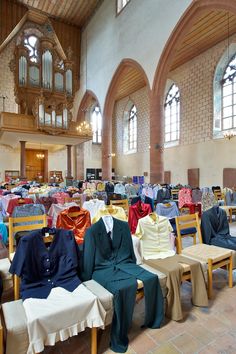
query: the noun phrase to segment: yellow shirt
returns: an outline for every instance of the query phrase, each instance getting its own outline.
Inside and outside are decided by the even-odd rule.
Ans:
[[[123,221],[127,221],[127,217],[125,212],[123,208],[122,207],[114,206],[108,205],[110,206],[106,206],[98,210],[98,211],[92,220],[92,224],[93,224],[99,220],[102,216],[109,215],[113,216],[113,217]]]
[[[170,235],[171,231],[173,231],[168,219],[163,216],[159,216],[155,213],[152,213],[140,219],[139,219],[135,235],[141,239],[141,247],[142,257],[145,259],[151,259],[164,258],[175,255],[175,251],[171,248]]]

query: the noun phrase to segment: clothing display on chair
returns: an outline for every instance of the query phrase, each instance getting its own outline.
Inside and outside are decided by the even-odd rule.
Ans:
[[[230,236],[229,225],[226,212],[218,206],[215,206],[210,209],[206,211],[202,214],[201,223],[201,230],[203,241],[204,243],[221,247],[229,249],[236,250],[236,237]]]
[[[77,244],[82,244],[83,242],[85,233],[87,228],[91,226],[91,220],[89,211],[78,206],[72,206],[67,209],[64,210],[58,215],[57,220],[57,228],[67,229],[68,230],[72,230]]]
[[[148,204],[142,203],[139,199],[139,201],[129,207],[129,210],[128,223],[132,234],[135,234],[138,222],[138,220],[151,213],[152,211],[150,204]]]
[[[32,231],[28,236],[22,237],[18,246],[12,263],[10,268],[10,272],[21,277],[21,293],[23,301],[23,306],[26,314],[29,343],[27,354],[34,354],[44,351],[44,345],[53,345],[60,340],[65,340],[70,337],[76,335],[87,327],[104,327],[106,313],[98,298],[82,284],[78,275],[78,249],[72,232],[67,230],[43,228],[40,230]],[[48,234],[54,237],[49,247],[44,241]]]
[[[166,285],[168,290],[167,297],[167,309],[166,313],[167,317],[177,321],[183,319],[181,304],[180,289],[184,269],[181,262],[190,266],[192,287],[192,301],[194,305],[201,306],[208,306],[207,294],[204,277],[200,262],[175,254],[170,242],[170,234],[172,228],[169,222],[168,218],[152,213],[138,221],[138,225],[136,231],[136,236],[141,239],[141,255],[144,260],[144,263],[167,275],[167,281]]]
[[[160,216],[155,213],[152,213],[138,220],[138,223],[135,234],[137,237],[141,239],[141,250],[143,259],[149,259],[164,258],[175,255],[175,251],[171,248],[170,239],[170,235],[172,231],[172,228],[169,222],[168,218],[164,217],[165,216]]]
[[[106,215],[111,215],[115,218],[120,220],[127,221],[127,217],[125,211],[122,207],[111,205],[107,206],[103,206],[105,207],[99,209],[96,214],[92,220],[92,224],[96,223],[100,218]]]
[[[94,218],[99,209],[100,209],[106,206],[103,200],[96,199],[92,199],[88,201],[85,201],[83,204],[83,209],[85,209],[89,211],[90,213],[91,221]]]
[[[151,328],[159,328],[163,320],[164,315],[163,306],[163,298],[158,277],[137,265],[133,249],[132,240],[128,224],[110,216],[105,216],[90,227],[87,231],[85,236],[83,254],[83,280],[94,279],[114,295],[114,312],[111,330],[111,349],[116,352],[126,352],[128,345],[128,331],[131,324],[136,295],[137,285],[137,279],[142,280],[144,285],[145,301],[145,320],[144,325]]]

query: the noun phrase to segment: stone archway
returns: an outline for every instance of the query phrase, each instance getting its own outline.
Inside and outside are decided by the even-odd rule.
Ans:
[[[115,96],[120,84],[122,79],[122,75],[127,68],[131,68],[136,70],[140,72],[144,79],[145,83],[148,88],[148,96],[150,96],[150,87],[148,79],[146,74],[144,70],[141,65],[137,62],[131,59],[123,59],[117,68],[110,83],[108,91],[106,96],[103,115],[102,146],[102,176],[103,180],[110,180],[112,172],[112,159],[109,157],[112,151],[112,117],[114,108],[115,100]]]

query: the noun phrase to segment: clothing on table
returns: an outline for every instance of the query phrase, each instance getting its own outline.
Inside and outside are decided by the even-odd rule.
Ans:
[[[139,201],[133,205],[132,204],[129,208],[128,222],[131,232],[131,234],[135,234],[138,223],[138,220],[151,213],[152,211],[150,204],[146,204],[141,202],[142,201]]]
[[[179,190],[178,197],[178,204],[179,208],[181,208],[186,204],[192,203],[192,196],[191,191],[192,193],[191,189],[187,188],[183,188]]]
[[[84,236],[87,228],[91,227],[91,220],[89,211],[78,206],[72,206],[67,209],[63,210],[58,216],[57,221],[57,227],[63,229],[72,230],[77,244],[82,244],[84,240]]]
[[[180,255],[175,255],[164,259],[147,260],[145,263],[167,275],[167,281],[166,285],[168,290],[167,295],[167,305],[166,316],[171,319],[177,321],[182,320],[183,318],[181,303],[180,288],[182,280],[182,276],[184,269],[181,263],[190,265],[191,276],[192,292],[192,301],[194,305],[199,306],[208,306],[208,299],[205,281],[203,271],[200,262],[191,259]]]
[[[83,208],[89,211],[90,213],[91,221],[94,218],[98,211],[100,209],[105,207],[105,204],[103,200],[96,199],[92,199],[88,201],[84,201]]]
[[[78,334],[79,332],[84,331],[86,327],[100,327],[104,328],[106,313],[98,298],[81,283],[76,289],[70,292],[60,287],[53,288],[47,299],[38,299],[32,298],[26,299],[23,303],[27,319],[27,323],[29,339],[29,345],[27,354],[33,354],[43,352],[45,344],[51,346],[60,340],[63,341]]]
[[[162,203],[158,203],[156,207],[156,213],[161,216],[164,216],[169,218],[173,218],[177,216],[179,216],[179,210],[175,202],[169,202],[164,204]]]
[[[120,220],[127,221],[127,217],[125,212],[123,208],[118,206],[110,205],[109,206],[105,206],[102,208],[100,208],[92,220],[92,224],[96,223],[102,216],[107,215],[111,215],[115,218]]]
[[[152,213],[138,220],[137,228],[135,234],[137,237],[141,239],[141,248],[142,258],[147,259],[166,258],[174,255],[175,253],[172,247],[170,237],[170,233],[172,232],[172,228],[167,218],[162,216],[158,216],[156,213]]]
[[[72,206],[76,206],[78,205],[74,202],[69,202],[71,203],[59,204],[52,204],[48,212],[48,214],[51,218],[52,216],[52,227],[56,227],[57,219],[58,216],[60,212],[66,209],[67,209]]]
[[[204,243],[221,247],[229,249],[236,250],[236,237],[230,236],[229,226],[226,211],[217,206],[215,206],[210,209],[206,211],[202,214],[201,223],[201,230],[203,241]]]
[[[69,291],[73,291],[81,282],[78,276],[78,264],[79,260],[78,251],[72,232],[68,230],[43,228],[30,232],[28,235],[21,238],[9,270],[10,273],[18,275],[21,279],[21,296],[23,300],[31,297],[36,298],[47,298],[52,288],[59,286],[64,288]],[[53,234],[53,240],[50,247],[46,247],[44,240],[45,231]]]
[[[144,284],[145,302],[145,321],[144,325],[151,328],[159,328],[164,318],[163,303],[163,298],[158,278],[155,274],[150,273],[134,263],[136,262],[134,253],[130,231],[127,223],[113,218],[112,240],[109,239],[103,219],[102,218],[88,229],[85,236],[83,252],[83,280],[94,279],[114,295],[114,311],[111,329],[111,349],[116,352],[126,352],[128,345],[128,338],[127,334],[131,324],[136,295],[137,283],[137,279],[142,280]]]

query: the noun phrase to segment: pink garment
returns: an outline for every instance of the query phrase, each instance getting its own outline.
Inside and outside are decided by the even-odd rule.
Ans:
[[[185,204],[189,204],[192,203],[192,196],[191,191],[192,193],[191,189],[187,188],[183,188],[179,190],[178,197],[178,204],[179,208],[183,207]]]
[[[63,204],[65,203],[65,199],[68,198],[70,198],[70,195],[68,193],[62,192],[58,192],[52,195],[54,199],[55,198],[57,200],[58,204]]]

